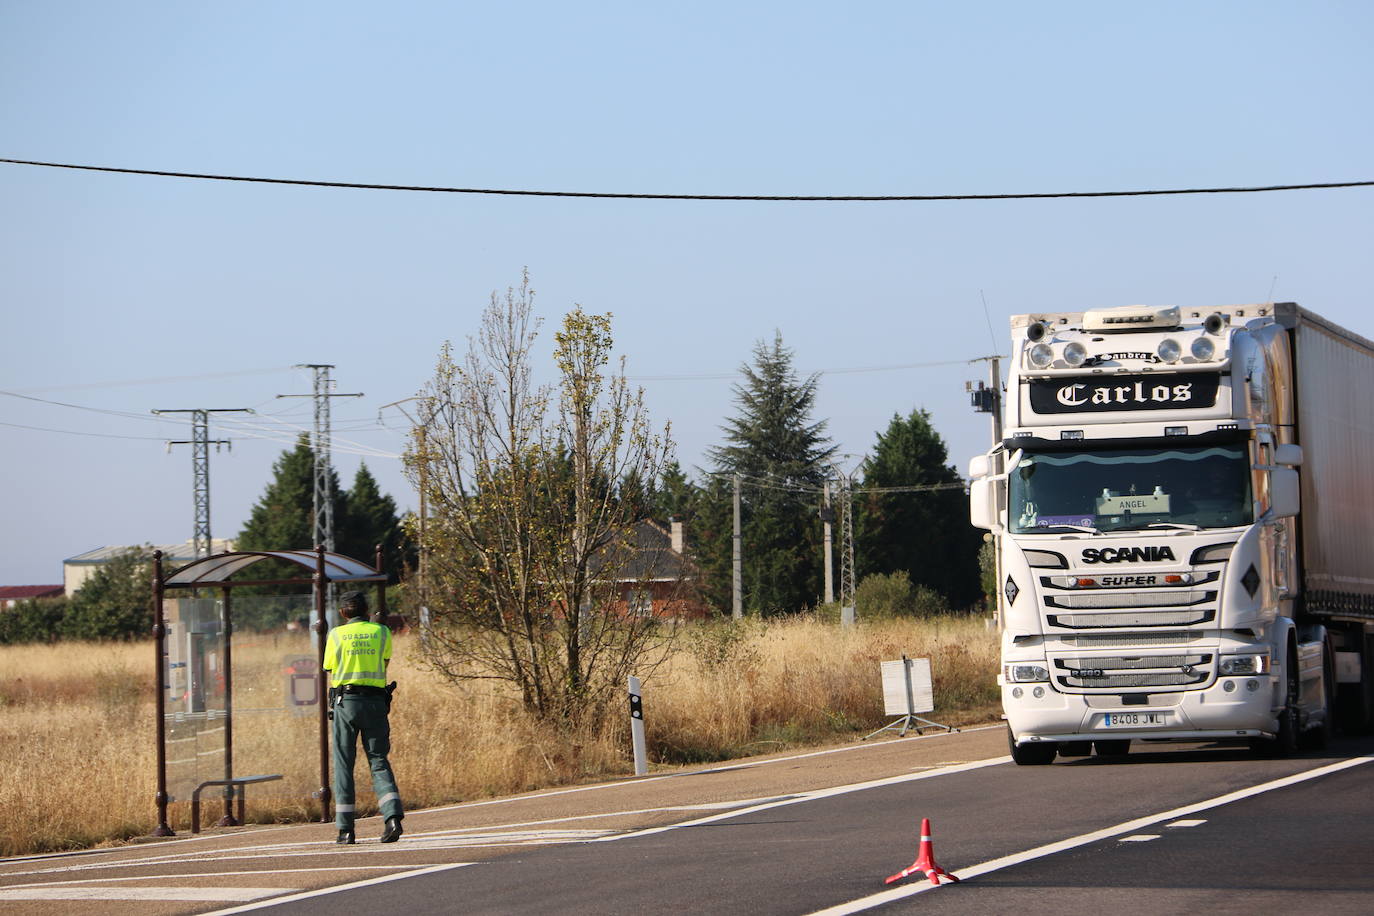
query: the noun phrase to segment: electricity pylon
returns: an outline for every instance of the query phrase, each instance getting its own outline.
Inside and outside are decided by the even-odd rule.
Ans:
[[[279,394],[277,398],[310,397],[314,399],[314,428],[312,442],[314,462],[312,509],[314,544],[323,546],[332,553],[335,549],[332,482],[330,397],[363,397],[362,393],[337,393],[330,390],[336,383],[329,377],[333,364],[298,364],[293,368],[307,368],[314,371],[313,393],[309,395]]]
[[[192,435],[191,440],[168,440],[167,447],[169,454],[173,445],[188,444],[192,446],[194,523],[192,541],[194,554],[197,559],[209,556],[212,548],[210,517],[209,445],[231,447],[231,441],[226,439],[210,440],[208,436],[208,417],[210,413],[252,412],[245,408],[230,409],[154,409],[153,414],[191,413]]]

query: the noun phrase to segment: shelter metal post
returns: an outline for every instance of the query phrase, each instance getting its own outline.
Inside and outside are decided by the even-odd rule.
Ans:
[[[153,634],[155,638],[156,740],[157,784],[156,802],[158,810],[158,824],[151,835],[160,837],[175,836],[167,822],[167,807],[169,799],[167,791],[165,742],[166,686],[166,676],[164,656],[165,646],[165,621],[163,607],[164,593],[162,555],[160,550],[153,553]]]
[[[324,668],[325,645],[328,626],[325,618],[327,585],[325,563],[325,549],[323,545],[315,545],[316,563],[314,596],[316,605],[317,660],[319,675],[317,682],[318,695],[317,699],[319,730],[319,744],[321,823],[329,822],[331,797],[329,762],[328,675]]]
[[[224,698],[225,732],[224,779],[232,783],[224,788],[224,813],[215,826],[242,826],[233,814],[233,708],[232,652],[233,630],[230,591],[229,586],[221,586],[221,626],[224,642]]]

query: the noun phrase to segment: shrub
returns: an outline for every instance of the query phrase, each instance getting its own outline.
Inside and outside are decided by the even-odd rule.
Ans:
[[[0,610],[0,644],[13,644],[55,641],[67,606],[67,599],[59,597],[48,599],[35,599],[18,602],[12,609]]]

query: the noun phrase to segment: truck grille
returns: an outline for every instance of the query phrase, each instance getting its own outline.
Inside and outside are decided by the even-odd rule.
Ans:
[[[1118,691],[1123,689],[1161,687],[1197,687],[1210,682],[1214,674],[1214,656],[1209,652],[1152,656],[1067,657],[1054,659],[1055,679],[1060,687],[1072,692]]]
[[[1052,614],[1047,616],[1051,626],[1075,629],[1126,627],[1185,626],[1209,622],[1215,618],[1215,609],[1169,610],[1153,612],[1086,614]]]
[[[1188,607],[1215,601],[1217,592],[1213,591],[1178,590],[1156,590],[1149,592],[1115,592],[1105,591],[1094,593],[1055,595],[1048,596],[1045,601],[1047,606],[1068,609],[1111,609],[1169,607],[1175,608]]]
[[[1175,631],[1171,632],[1154,632],[1146,634],[1067,634],[1057,638],[1062,645],[1080,648],[1105,648],[1150,647],[1186,644],[1203,641],[1206,637],[1199,633],[1186,631]]]

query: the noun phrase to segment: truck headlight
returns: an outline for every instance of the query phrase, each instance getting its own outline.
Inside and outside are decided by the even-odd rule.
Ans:
[[[1087,360],[1087,349],[1080,343],[1075,341],[1070,343],[1064,348],[1063,357],[1066,363],[1071,367],[1079,367]]]
[[[1160,342],[1157,348],[1157,354],[1162,362],[1173,364],[1180,359],[1182,351],[1178,342],[1171,338],[1167,338]]]
[[[1050,345],[1043,343],[1038,343],[1029,350],[1028,359],[1031,365],[1035,368],[1047,368],[1052,362],[1054,358],[1053,350]]]
[[[1004,678],[1007,683],[1024,683],[1047,682],[1049,678],[1049,671],[1043,665],[1019,663],[1012,663],[1004,666]]]
[[[1229,676],[1239,676],[1263,674],[1268,673],[1270,666],[1269,654],[1262,654],[1224,657],[1220,663],[1219,674]]]
[[[1191,342],[1190,349],[1191,354],[1197,361],[1207,361],[1212,359],[1215,353],[1215,347],[1213,343],[1209,338],[1203,337],[1198,337]]]

